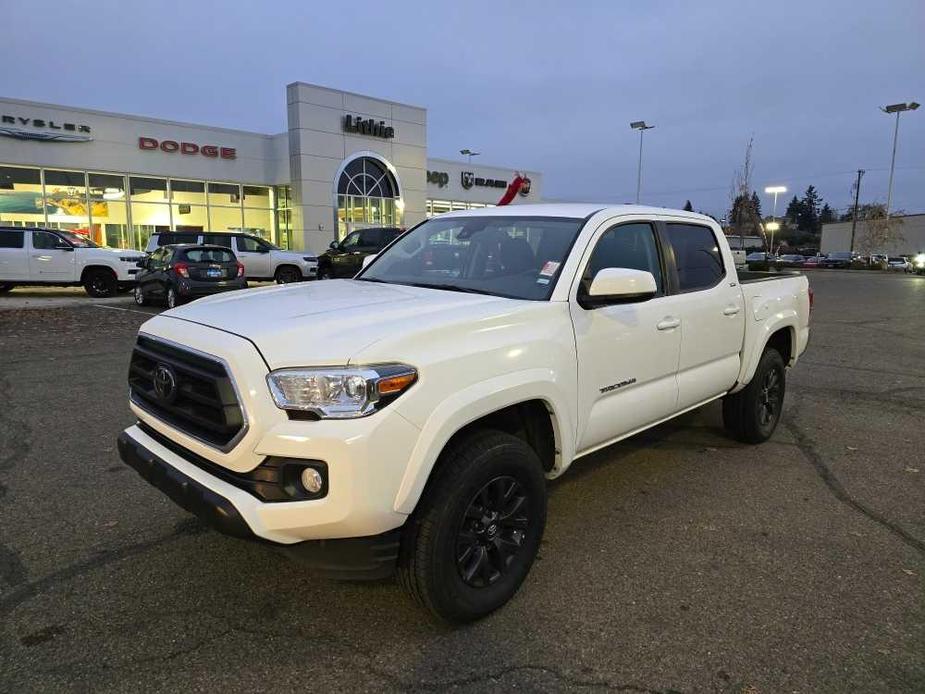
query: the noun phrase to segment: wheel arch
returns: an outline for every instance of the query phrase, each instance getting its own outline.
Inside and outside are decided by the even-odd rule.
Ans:
[[[467,392],[456,394],[437,407],[422,429],[396,496],[394,507],[395,511],[411,514],[440,461],[441,454],[454,441],[479,428],[489,428],[505,431],[521,438],[536,451],[547,477],[556,477],[568,467],[574,455],[574,438],[572,424],[566,413],[564,396],[556,391],[526,383],[499,391],[492,388],[493,381],[479,386],[486,397],[470,401],[460,406],[457,400]]]
[[[273,273],[274,279],[282,269],[292,269],[301,277],[303,276],[301,269],[295,264],[289,261],[282,261],[274,268]]]
[[[80,281],[82,283],[86,281],[86,278],[89,273],[101,270],[105,271],[111,274],[116,281],[118,281],[118,274],[116,270],[109,265],[98,263],[91,263],[84,266],[81,272]]]
[[[770,346],[778,350],[781,354],[786,366],[792,366],[797,356],[796,350],[797,348],[796,319],[795,315],[785,317],[780,320],[762,325],[760,331],[754,332],[753,350],[744,357],[737,385],[731,392],[737,392],[746,386],[751,380],[754,375],[764,351]]]

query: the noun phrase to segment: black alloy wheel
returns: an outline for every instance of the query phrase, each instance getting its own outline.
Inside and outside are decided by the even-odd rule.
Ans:
[[[746,443],[760,443],[769,439],[774,432],[781,417],[785,393],[786,368],[784,359],[776,349],[768,347],[763,353],[752,379],[745,388],[738,392],[724,397],[722,410],[724,426],[735,439]]]
[[[296,267],[286,266],[278,269],[275,275],[275,281],[279,284],[285,284],[299,282],[302,278],[301,274]]]
[[[526,491],[518,480],[510,476],[499,476],[484,485],[472,498],[461,521],[456,541],[456,562],[460,576],[466,584],[479,588],[493,584],[507,573],[512,563],[523,546],[526,530],[529,526],[529,507]]]
[[[91,297],[98,298],[105,298],[115,295],[117,291],[117,282],[115,276],[112,272],[105,270],[90,270],[84,278],[84,286],[85,290]]]

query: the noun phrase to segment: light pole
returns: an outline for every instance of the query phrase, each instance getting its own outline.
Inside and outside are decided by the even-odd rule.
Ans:
[[[773,233],[778,230],[780,225],[776,221],[776,210],[778,195],[787,192],[787,188],[784,186],[769,186],[764,189],[766,194],[770,194],[773,195],[772,215],[771,214],[772,220],[765,228],[771,231],[770,251],[773,255]]]
[[[641,180],[643,141],[643,134],[645,130],[652,129],[656,126],[652,125],[648,125],[643,121],[630,122],[631,129],[636,129],[640,131],[639,151],[639,155],[637,175],[637,186],[635,203],[640,203]]]
[[[480,153],[472,150],[468,148],[460,150],[460,153],[467,156],[467,163],[471,166],[471,157],[480,155]]]
[[[892,192],[898,135],[899,118],[900,113],[907,111],[913,111],[919,108],[919,104],[915,102],[908,102],[889,105],[880,109],[885,113],[889,114],[896,113],[892,151],[892,155],[888,188],[888,196],[886,208],[886,216],[888,220],[891,212]]]

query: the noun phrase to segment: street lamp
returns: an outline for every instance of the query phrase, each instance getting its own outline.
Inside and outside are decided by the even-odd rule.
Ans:
[[[916,102],[911,102],[907,103],[899,103],[880,108],[885,113],[890,114],[895,113],[896,115],[894,130],[891,164],[888,188],[888,196],[886,208],[886,217],[889,218],[891,209],[893,181],[897,146],[899,119],[900,113],[907,111],[913,111],[919,108],[920,104]]]
[[[780,226],[775,220],[776,216],[776,210],[778,195],[787,192],[787,188],[784,186],[769,186],[764,189],[766,194],[773,195],[773,200],[772,213],[771,217],[772,221],[765,226],[766,230],[771,230],[770,251],[773,254],[773,232],[778,230]]]
[[[471,157],[480,155],[480,153],[467,148],[460,150],[460,153],[467,156],[467,163],[471,165]]]
[[[641,177],[643,143],[643,134],[645,130],[652,129],[656,126],[652,125],[648,125],[643,121],[635,121],[630,123],[631,129],[636,129],[640,131],[639,154],[637,177],[636,203],[640,203]]]
[[[780,227],[780,224],[774,221],[765,224],[765,230],[771,232],[770,240],[769,245],[770,245],[769,252],[773,256],[773,240],[774,232],[778,231]]]

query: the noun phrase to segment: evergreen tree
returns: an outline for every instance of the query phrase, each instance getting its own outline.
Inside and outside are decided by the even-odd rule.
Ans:
[[[685,204],[683,208],[684,211],[693,211],[693,206],[690,200],[688,199]]]
[[[752,207],[754,211],[758,218],[762,218],[761,210],[761,206],[760,199],[756,191],[753,190],[751,198]]]
[[[800,214],[802,213],[802,203],[795,195],[790,202],[785,213],[785,217],[792,226],[796,226],[798,222]]]
[[[815,186],[809,185],[800,203],[801,210],[797,218],[797,225],[799,229],[817,234],[820,232],[819,212],[822,199],[814,187]]]
[[[822,208],[819,214],[819,222],[820,226],[824,224],[830,223],[835,221],[836,217],[835,213],[829,205],[825,203]]]

